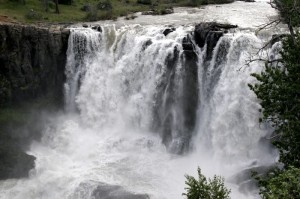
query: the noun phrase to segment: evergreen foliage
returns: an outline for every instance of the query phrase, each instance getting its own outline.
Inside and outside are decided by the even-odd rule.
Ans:
[[[260,121],[267,121],[272,123],[275,128],[276,140],[272,143],[279,149],[280,155],[280,162],[284,163],[285,166],[293,166],[300,167],[300,110],[300,35],[299,32],[296,36],[296,46],[290,38],[283,42],[283,49],[281,53],[282,58],[281,63],[267,63],[265,71],[260,74],[251,74],[260,82],[253,85],[249,85],[251,90],[253,90],[261,102],[263,117]]]
[[[300,1],[298,0],[272,0],[274,1],[270,4],[279,11],[281,17],[284,22],[291,25],[292,26],[296,26],[300,24]]]
[[[205,176],[201,174],[201,170],[198,166],[198,179],[196,179],[192,176],[186,175],[186,180],[185,184],[188,186],[184,189],[188,192],[187,193],[183,193],[187,198],[188,199],[230,199],[229,194],[230,194],[230,190],[225,187],[223,178],[219,176],[214,175],[213,179],[209,179],[207,180]]]
[[[251,74],[257,79],[259,83],[253,85],[249,85],[250,89],[254,91],[257,96],[261,101],[262,111],[263,116],[260,120],[260,122],[264,121],[271,122],[275,130],[273,144],[278,148],[280,156],[279,162],[283,163],[284,167],[282,169],[276,168],[270,171],[263,177],[255,175],[260,189],[260,194],[263,199],[300,199],[300,119],[300,33],[295,32],[294,27],[300,25],[300,9],[299,0],[273,0],[271,5],[279,11],[281,20],[287,24],[291,35],[283,42],[283,47],[281,53],[281,59],[278,61],[270,61],[266,63],[265,71],[259,74]]]
[[[291,167],[285,170],[279,170],[277,169],[273,171],[268,173],[266,176],[262,177],[256,177],[261,188],[260,193],[263,199],[296,199],[300,198],[300,168]]]

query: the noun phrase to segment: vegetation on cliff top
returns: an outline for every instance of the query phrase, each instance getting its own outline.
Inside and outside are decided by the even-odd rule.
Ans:
[[[130,15],[136,12],[148,11],[152,10],[154,14],[169,14],[164,10],[179,6],[198,6],[208,4],[230,3],[234,0],[68,0],[59,0],[59,14],[56,13],[55,1],[47,0],[0,0],[0,23],[2,18],[6,18],[11,21],[16,21],[29,23],[38,22],[47,22],[51,23],[56,22],[67,22],[90,21],[112,19],[116,19],[117,17]]]

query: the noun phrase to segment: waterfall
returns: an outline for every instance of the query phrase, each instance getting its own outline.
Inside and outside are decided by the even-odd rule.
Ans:
[[[192,100],[187,101],[187,89],[185,84],[191,78],[189,66],[186,66],[185,56],[182,43],[187,33],[182,27],[166,36],[163,33],[164,28],[138,26],[130,27],[124,27],[116,31],[114,26],[103,27],[102,33],[89,29],[73,30],[70,37],[68,54],[66,92],[67,106],[74,110],[77,103],[81,117],[87,124],[100,126],[111,125],[123,125],[139,129],[160,133],[164,143],[173,151],[179,153],[186,150],[192,127],[194,118],[188,119],[184,116],[193,115],[193,110],[185,112]],[[193,95],[198,95],[195,87]],[[191,87],[193,83],[189,83]]]
[[[99,188],[103,182],[112,185],[111,189],[118,189],[118,194],[137,194],[126,198],[179,199],[184,191],[184,174],[195,174],[198,165],[207,176],[215,174],[224,176],[227,184],[232,190],[231,198],[258,198],[258,190],[252,187],[243,189],[240,185],[248,181],[249,177],[240,181],[236,178],[246,169],[263,166],[267,166],[275,162],[276,154],[268,144],[265,138],[271,131],[267,125],[258,123],[260,106],[256,97],[246,85],[256,80],[249,74],[263,70],[260,62],[253,62],[246,66],[245,61],[263,45],[263,40],[252,33],[238,31],[226,34],[219,39],[210,57],[206,45],[201,48],[196,45],[193,38],[193,26],[179,26],[167,35],[164,31],[169,27],[161,26],[147,26],[135,25],[116,27],[112,25],[103,25],[100,32],[89,28],[73,28],[70,35],[67,56],[65,92],[66,114],[53,119],[46,127],[41,142],[33,143],[29,153],[37,157],[36,166],[28,179],[0,182],[1,190],[0,198],[14,198],[18,199],[31,198],[56,199],[60,198],[75,199],[88,199],[96,197],[95,190],[106,192]],[[279,49],[274,47],[270,50],[274,52]],[[271,53],[267,49],[264,54]]]

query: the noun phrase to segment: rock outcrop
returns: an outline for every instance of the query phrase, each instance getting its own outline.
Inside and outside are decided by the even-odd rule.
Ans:
[[[27,154],[25,152],[32,139],[36,139],[41,134],[42,117],[40,109],[35,116],[29,113],[32,109],[29,105],[29,101],[36,101],[41,98],[55,98],[52,102],[60,104],[63,100],[64,69],[66,62],[66,54],[68,43],[69,31],[61,26],[51,26],[45,27],[29,26],[14,24],[0,24],[0,179],[27,177],[30,169],[34,168],[34,163],[35,157]]]
[[[103,183],[99,183],[99,184],[92,194],[93,198],[98,199],[150,199],[150,197],[146,194],[137,194],[130,192],[126,190],[122,187],[117,185],[111,185]]]
[[[0,83],[4,88],[0,88],[0,90],[5,90],[5,92],[0,92],[0,98],[7,100],[4,103],[14,104],[29,100],[47,94],[51,92],[61,98],[64,79],[64,69],[66,61],[66,53],[68,41],[69,31],[60,26],[41,27],[6,24],[0,24],[0,68],[1,82],[6,82],[5,86]]]
[[[213,50],[217,43],[220,38],[230,29],[237,28],[237,26],[236,25],[226,24],[222,24],[214,22],[209,22],[211,23],[201,23],[195,26],[194,35],[196,44],[200,47],[202,48],[206,43],[207,45],[207,59],[211,59]]]

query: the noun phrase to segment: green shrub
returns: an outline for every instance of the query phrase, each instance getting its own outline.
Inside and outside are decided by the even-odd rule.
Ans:
[[[90,4],[87,4],[83,5],[80,9],[81,11],[88,12],[92,11],[92,6]]]
[[[296,199],[300,198],[300,168],[291,167],[285,170],[279,170],[277,169],[270,172],[265,176],[263,177],[255,177],[258,181],[260,189],[260,195],[261,195],[263,199]]]
[[[103,11],[99,11],[96,9],[92,9],[91,11],[87,12],[86,19],[86,20],[90,21],[107,20],[115,20],[117,18],[112,11],[113,10]]]
[[[201,170],[198,166],[198,180],[196,179],[192,176],[186,175],[186,179],[185,184],[188,186],[184,189],[188,192],[182,194],[184,195],[189,199],[230,199],[229,195],[231,191],[224,186],[224,180],[222,177],[214,175],[213,179],[208,179],[208,182],[206,178],[202,173],[201,175]]]
[[[37,12],[32,9],[30,11],[25,14],[25,16],[27,19],[34,20],[42,20],[42,15],[41,14]]]
[[[86,20],[91,21],[97,21],[98,19],[98,10],[94,9],[91,9],[91,10],[87,12],[86,16]]]
[[[96,6],[98,10],[104,10],[108,11],[113,9],[113,7],[110,0],[106,0],[98,2],[97,6]]]
[[[55,10],[56,8],[56,6],[54,2],[52,1],[48,1],[48,5],[50,9]]]

